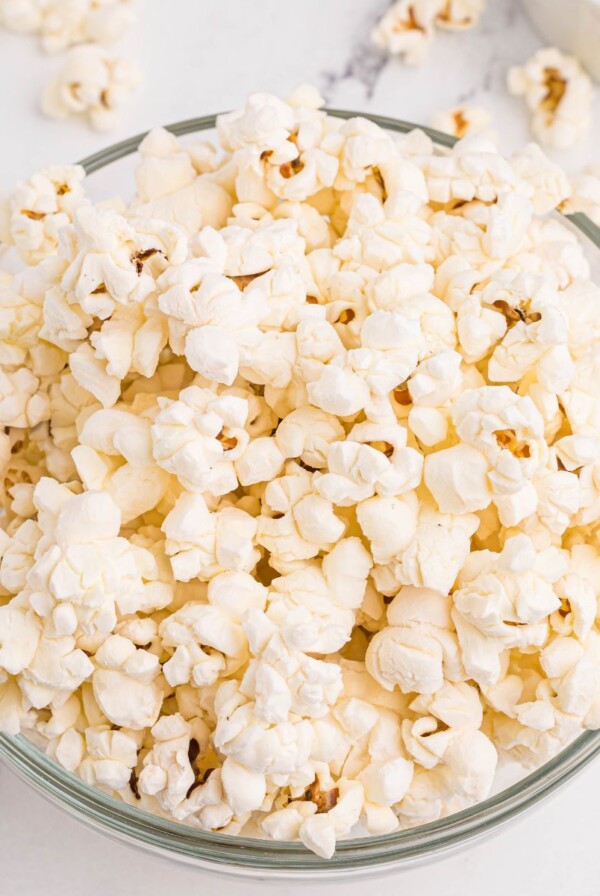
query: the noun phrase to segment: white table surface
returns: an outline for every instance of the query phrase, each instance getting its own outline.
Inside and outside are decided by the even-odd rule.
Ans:
[[[40,55],[33,38],[0,33],[0,191],[9,189],[15,180],[50,162],[74,161],[112,142],[153,126],[238,106],[249,90],[269,90],[283,95],[302,81],[316,83],[331,106],[371,111],[428,124],[432,112],[460,101],[477,102],[491,110],[502,147],[508,150],[528,140],[528,118],[520,100],[508,96],[504,86],[507,67],[523,60],[542,43],[520,12],[519,0],[491,0],[478,30],[460,35],[440,34],[425,65],[417,69],[386,61],[369,46],[369,29],[387,5],[387,0],[178,0],[139,0],[139,27],[121,46],[139,58],[145,70],[145,85],[127,109],[118,131],[98,136],[77,121],[61,124],[45,121],[37,111],[38,93],[61,59]],[[405,887],[424,896],[442,891],[445,896],[596,896],[600,890],[597,799],[600,794],[600,761],[537,810],[485,842],[441,862],[384,878],[373,884],[382,896]],[[50,806],[0,765],[0,893],[7,896],[61,896],[66,891],[93,896],[178,896],[208,884],[219,887],[220,896],[243,896],[265,890],[264,884],[208,879],[204,874],[142,856],[98,836]],[[555,155],[571,172],[592,159],[600,138],[600,95],[596,103],[596,123],[588,141],[572,152]],[[350,882],[311,887],[314,896],[362,893],[368,883]],[[283,894],[293,887],[280,883],[269,890]]]

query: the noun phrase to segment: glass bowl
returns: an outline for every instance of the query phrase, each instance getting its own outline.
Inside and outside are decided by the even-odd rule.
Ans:
[[[90,786],[52,760],[23,736],[12,738],[0,734],[0,758],[41,795],[98,832],[136,849],[206,870],[242,877],[316,880],[373,875],[431,861],[485,837],[540,802],[588,764],[600,751],[600,732],[586,732],[540,768],[477,805],[436,822],[384,836],[349,839],[338,843],[334,857],[325,861],[298,843],[286,843],[206,832],[144,812]],[[131,184],[132,155],[145,135],[141,134],[103,150],[81,161],[89,176],[95,172],[94,183],[88,185],[93,198],[106,198]],[[600,282],[600,231],[585,215],[568,216],[569,226],[577,232]],[[365,117],[391,132],[406,133],[420,126],[394,119],[350,111],[327,110],[340,118]],[[215,129],[216,115],[182,121],[166,128],[178,137]],[[457,141],[451,136],[421,126],[443,153]]]

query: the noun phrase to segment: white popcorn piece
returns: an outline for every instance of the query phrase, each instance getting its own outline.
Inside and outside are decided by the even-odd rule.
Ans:
[[[431,122],[433,127],[457,138],[462,139],[470,134],[488,133],[492,119],[487,109],[471,104],[460,104],[451,108],[435,113],[432,117]]]
[[[36,377],[25,367],[12,372],[0,371],[0,423],[5,426],[9,426],[21,428],[31,428],[48,419],[50,415],[49,397],[40,390],[40,380]]]
[[[523,66],[516,66],[510,69],[508,75],[508,88],[512,94],[524,97],[529,109],[533,112],[532,129],[536,137],[544,144],[559,149],[568,149],[581,140],[588,131],[591,119],[591,101],[592,97],[591,80],[574,57],[565,55],[555,48],[548,48],[537,51]]]
[[[376,566],[373,573],[376,584],[383,593],[393,595],[397,593],[401,585],[413,585],[418,588],[422,587],[448,593],[452,587],[461,568],[469,555],[471,538],[480,523],[474,514],[453,515],[440,513],[425,502],[419,509],[416,531],[410,543],[386,565]]]
[[[72,635],[81,628],[88,635],[107,634],[115,627],[117,607],[123,612],[135,612],[146,607],[146,582],[152,581],[156,560],[150,552],[131,543],[119,535],[121,518],[119,509],[107,493],[95,492],[73,495],[68,488],[43,478],[34,490],[34,502],[38,512],[38,525],[43,535],[36,549],[35,562],[27,574],[26,583],[30,590],[29,602],[39,615],[45,618],[58,635]],[[46,511],[46,502],[50,502],[50,510]]]
[[[574,177],[571,183],[572,192],[570,196],[566,197],[561,206],[561,210],[568,214],[577,213],[582,213],[588,216],[596,225],[600,227],[600,168],[593,164],[585,167],[583,171]]]
[[[92,679],[95,699],[107,718],[114,724],[138,730],[151,726],[156,722],[162,705],[163,693],[160,681],[160,665],[157,657],[142,649],[137,649],[131,641],[118,635],[110,635],[96,652],[95,656],[97,667]]]
[[[324,559],[320,569],[316,566],[306,567],[274,579],[271,586],[269,606],[267,616],[281,628],[284,639],[289,646],[302,651],[327,654],[339,649],[350,639],[354,612],[361,604],[371,563],[370,556],[357,537],[340,540]]]
[[[513,154],[510,161],[513,169],[533,190],[532,203],[537,214],[543,214],[554,209],[558,206],[562,207],[572,192],[572,187],[563,170],[558,166],[552,163],[536,143],[532,143]]]
[[[545,466],[548,449],[543,437],[543,420],[530,398],[520,398],[507,387],[486,386],[480,389],[467,390],[460,395],[453,409],[453,420],[457,434],[464,442],[478,450],[488,463],[488,480],[495,497],[525,495],[529,486],[529,480]]]
[[[441,688],[445,679],[459,681],[465,677],[462,667],[456,634],[450,617],[451,603],[450,599],[432,590],[409,587],[403,589],[388,608],[387,615],[389,626],[374,636],[368,648],[366,659],[368,671],[382,687],[391,691],[396,683],[404,693],[433,694]]]
[[[163,530],[166,536],[165,545],[176,579],[185,583],[196,576],[206,581],[221,571],[251,572],[261,556],[254,545],[258,522],[241,508],[226,507],[213,513],[210,512],[202,495],[184,492],[164,521]]]
[[[297,559],[308,559],[315,556],[322,550],[330,550],[345,531],[345,526],[335,513],[331,502],[316,492],[311,474],[299,468],[291,467],[287,474],[271,481],[266,487],[263,500],[272,513],[263,513],[257,520],[257,542],[269,550],[271,566],[278,568]]]
[[[92,0],[67,0],[63,2],[52,0],[44,5],[41,32],[42,48],[49,53],[58,53],[75,44],[91,42],[106,45],[118,41],[134,22],[131,0],[103,0],[99,3]]]
[[[454,30],[462,30],[470,28],[476,25],[485,7],[485,0],[441,0],[435,19],[435,24],[439,27]]]
[[[420,770],[414,775],[410,790],[398,808],[399,820],[402,825],[413,825],[442,818],[488,796],[492,786],[498,759],[497,751],[492,743],[482,731],[464,731],[458,733],[444,753],[444,761],[431,770]]]
[[[2,0],[0,7],[0,24],[9,30],[21,33],[34,33],[39,31],[42,27],[44,16],[44,4],[38,0]]]
[[[177,476],[183,486],[194,492],[208,491],[217,495],[225,494],[237,488],[237,477],[233,461],[241,457],[249,441],[249,436],[243,428],[248,412],[248,404],[245,399],[226,395],[221,398],[211,391],[194,385],[181,391],[177,400],[163,398],[159,399],[160,410],[151,429],[154,458],[160,467]]]
[[[432,37],[433,27],[438,5],[437,0],[397,0],[382,18],[372,33],[372,40],[376,44],[394,55],[402,56],[407,64],[419,64],[424,60]]]
[[[468,673],[476,681],[485,685],[495,684],[501,673],[501,654],[504,649],[515,647],[542,646],[547,636],[548,626],[547,617],[560,607],[560,601],[553,587],[554,582],[562,575],[565,562],[552,547],[538,555],[530,539],[523,534],[507,540],[500,555],[486,551],[473,553],[463,568],[459,580],[459,589],[454,594],[455,609],[453,616],[462,649],[463,662]]]
[[[97,411],[88,416],[79,433],[79,445],[72,450],[72,456],[81,479],[88,488],[100,489],[109,493],[121,511],[122,521],[126,523],[154,509],[161,501],[169,487],[170,476],[155,464],[152,451],[151,424],[149,420],[124,410],[112,408]]]
[[[240,364],[244,357],[245,345],[250,345],[259,338],[258,324],[267,316],[267,304],[265,298],[255,291],[247,297],[230,279],[209,273],[204,276],[193,264],[181,271],[182,279],[159,297],[159,309],[168,316],[171,331],[170,338],[174,350],[184,353],[192,369],[203,375],[206,379],[230,386],[237,376]],[[174,279],[169,271],[169,281]],[[199,277],[202,283],[198,288]]]
[[[8,233],[0,232],[3,242],[15,245],[21,257],[27,264],[36,265],[45,258],[54,255],[58,246],[60,229],[73,220],[74,213],[78,206],[86,202],[83,186],[85,173],[81,166],[58,166],[51,166],[33,174],[29,180],[20,182],[8,200]]]
[[[345,442],[332,442],[328,454],[328,464],[329,472],[315,476],[315,486],[321,495],[336,504],[347,506],[370,497],[376,493],[383,496],[401,495],[414,489],[420,484],[422,471],[422,458],[415,449],[407,447],[407,431],[401,426],[370,423],[359,423],[351,430]]]
[[[119,109],[127,95],[139,85],[141,79],[138,67],[131,61],[115,57],[96,44],[84,44],[70,49],[64,67],[54,81],[50,83],[43,93],[41,105],[43,113],[52,119],[64,120],[73,115],[84,115],[96,130],[108,130],[116,125]]]

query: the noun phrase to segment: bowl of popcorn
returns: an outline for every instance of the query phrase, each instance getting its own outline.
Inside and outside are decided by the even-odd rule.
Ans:
[[[552,792],[600,752],[600,631],[598,627],[600,471],[600,232],[583,215],[561,216],[556,207],[570,209],[570,183],[533,143],[505,159],[485,135],[454,140],[399,121],[324,110],[316,92],[303,87],[286,100],[253,94],[241,111],[185,122],[112,147],[77,166],[52,166],[17,186],[2,212],[0,448],[3,470],[0,587],[0,756],[36,789],[91,826],[130,845],[199,866],[241,875],[333,877],[407,866],[480,838]]]

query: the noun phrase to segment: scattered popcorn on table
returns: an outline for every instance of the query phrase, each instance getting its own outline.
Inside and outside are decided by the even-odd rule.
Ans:
[[[462,104],[446,110],[438,112],[433,115],[431,121],[433,127],[445,133],[449,134],[461,140],[468,135],[488,132],[492,119],[490,113],[484,108],[468,104]]]
[[[511,68],[508,73],[508,89],[514,96],[523,96],[532,114],[532,130],[537,139],[544,145],[558,149],[569,149],[583,139],[591,126],[592,104],[592,82],[575,57],[566,55],[554,47],[538,50],[524,65]]]
[[[485,7],[485,0],[438,0],[437,9],[435,16],[435,24],[443,28],[460,30],[470,28],[476,25]]]
[[[394,56],[402,57],[407,64],[414,65],[423,62],[433,38],[436,26],[448,30],[464,30],[476,25],[485,5],[485,0],[396,0],[383,16],[373,31],[371,36],[374,43]]]
[[[46,8],[41,31],[41,38],[43,49],[50,54],[60,52],[76,44],[92,43],[105,45],[117,42],[133,24],[134,20],[132,0],[61,0],[49,4]]]
[[[0,0],[0,24],[9,30],[20,32],[39,33],[43,49],[50,54],[60,52],[76,44],[88,43],[111,44],[120,39],[134,22],[132,0]]]
[[[600,293],[575,234],[549,213],[557,206],[596,208],[594,171],[573,186],[534,144],[504,159],[485,135],[471,134],[442,156],[422,132],[393,137],[362,118],[345,121],[325,115],[315,92],[303,87],[287,103],[261,93],[217,122],[220,147],[179,141],[162,129],[143,140],[132,202],[94,205],[87,197],[81,168],[50,166],[19,185],[3,208],[0,236],[21,257],[22,271],[0,274],[0,460],[3,481],[0,544],[0,730],[32,738],[67,770],[134,805],[206,830],[299,841],[326,859],[358,825],[373,836],[443,818],[489,796],[499,760],[513,759],[530,769],[554,755],[584,729],[600,727],[600,449]],[[72,51],[69,76],[46,98],[55,113],[86,112],[100,125],[110,118],[128,73],[107,67],[104,51],[86,46]],[[402,46],[414,50],[425,37],[418,16],[459,27],[477,17],[481,3],[396,3]]]
[[[94,129],[101,131],[108,130],[115,126],[118,119],[118,110],[129,94],[140,84],[141,74],[136,64],[129,60],[116,57],[100,47],[92,44],[85,44],[71,49],[67,55],[65,64],[59,74],[44,90],[41,103],[42,112],[51,119],[64,120],[75,115],[85,116]]]

